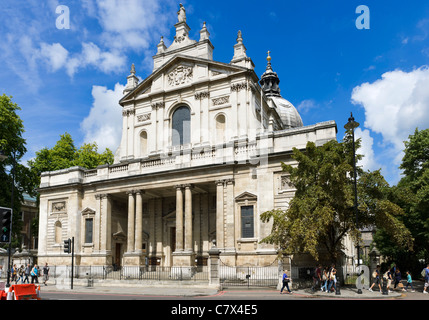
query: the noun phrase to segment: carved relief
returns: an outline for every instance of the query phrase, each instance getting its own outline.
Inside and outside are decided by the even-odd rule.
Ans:
[[[147,114],[139,115],[137,116],[138,122],[140,122],[149,121],[151,118],[151,113],[145,113]]]
[[[229,103],[229,98],[231,97],[227,96],[223,96],[225,97],[213,98],[212,101],[213,106],[216,106],[225,104]]]
[[[169,86],[175,86],[191,82],[193,78],[193,69],[192,67],[184,66],[178,66],[176,69],[169,73],[167,77],[168,81]]]
[[[155,102],[157,103],[152,103],[151,106],[153,110],[157,110],[161,108],[164,108],[165,104],[164,102]],[[150,115],[149,118],[150,120]]]
[[[280,190],[287,190],[294,189],[294,185],[291,183],[290,178],[289,176],[281,176],[281,179]]]
[[[66,201],[60,201],[58,202],[54,202],[52,203],[52,207],[51,209],[52,213],[66,212]]]
[[[133,115],[135,114],[135,110],[130,109],[128,110],[123,110],[122,113],[123,116],[128,116]]]

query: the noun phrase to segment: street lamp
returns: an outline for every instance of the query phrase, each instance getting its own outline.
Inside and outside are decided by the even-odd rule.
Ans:
[[[359,125],[359,123],[355,121],[354,117],[353,116],[351,112],[351,115],[349,119],[348,118],[348,123],[343,127],[347,130],[351,130],[352,132],[353,157],[354,175],[354,208],[356,220],[356,229],[358,226],[358,217],[357,190],[357,180],[356,167],[355,142],[354,131]],[[357,243],[357,260],[358,267],[360,264],[360,253],[359,246]]]

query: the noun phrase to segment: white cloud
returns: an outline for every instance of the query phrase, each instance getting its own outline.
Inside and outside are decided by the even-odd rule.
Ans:
[[[365,110],[365,127],[373,131],[382,135],[385,148],[391,148],[392,155],[395,165],[399,165],[402,158],[402,151],[404,147],[403,141],[407,140],[410,134],[413,134],[416,127],[423,128],[429,128],[429,68],[425,66],[409,72],[398,70],[384,73],[380,79],[372,83],[365,83],[353,89],[352,98],[352,103],[362,105]]]
[[[51,45],[42,42],[40,51],[41,57],[46,59],[48,64],[49,64],[54,72],[58,70],[64,66],[66,64],[69,52],[62,45],[58,43],[55,43]]]
[[[362,130],[360,127],[355,130],[355,138],[357,139],[361,138],[361,148],[356,152],[364,156],[358,163],[358,165],[362,166],[365,171],[368,170],[373,171],[381,168],[383,166],[377,162],[373,148],[374,140],[371,136],[369,130],[367,129]]]
[[[306,99],[308,100],[303,100],[297,107],[297,109],[299,112],[304,114],[308,112],[312,109],[318,108],[318,106],[316,102],[312,99]]]
[[[93,86],[92,95],[94,100],[93,105],[88,116],[81,122],[81,129],[84,134],[84,142],[89,143],[96,142],[99,148],[99,152],[103,152],[105,148],[110,148],[114,153],[119,146],[122,132],[122,110],[118,102],[123,96],[124,85],[117,83],[112,91],[107,88],[102,86]]]

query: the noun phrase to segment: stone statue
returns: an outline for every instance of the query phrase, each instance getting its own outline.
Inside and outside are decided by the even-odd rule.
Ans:
[[[186,22],[186,11],[182,3],[180,3],[180,10],[178,12],[178,19],[179,23],[182,22]]]

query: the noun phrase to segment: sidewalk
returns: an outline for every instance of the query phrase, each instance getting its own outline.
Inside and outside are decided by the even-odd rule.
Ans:
[[[351,299],[349,298],[358,299],[385,299],[401,297],[402,293],[401,291],[393,291],[384,296],[380,291],[376,290],[372,292],[367,289],[362,289],[362,293],[359,295],[357,288],[347,287],[341,287],[339,296],[335,292],[329,293],[324,292],[320,291],[313,292],[309,289],[301,289],[293,291],[293,293],[298,294],[305,295],[310,297],[325,298],[344,298]]]

